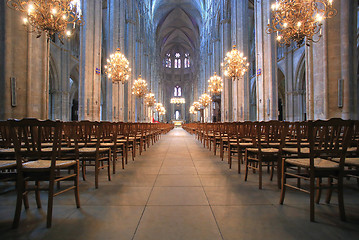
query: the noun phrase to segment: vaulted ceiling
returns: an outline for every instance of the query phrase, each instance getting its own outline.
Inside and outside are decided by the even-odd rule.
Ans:
[[[153,7],[153,18],[157,31],[156,30],[157,42],[160,47],[161,55],[164,55],[168,51],[174,48],[182,49],[186,49],[186,51],[193,53],[195,49],[199,47],[199,30],[202,24],[203,0],[155,0]]]

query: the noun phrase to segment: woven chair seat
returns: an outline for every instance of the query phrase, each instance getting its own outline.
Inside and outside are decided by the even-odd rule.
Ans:
[[[103,143],[100,143],[100,147],[113,147],[116,145],[112,142],[105,143],[107,142]]]
[[[46,172],[51,166],[51,160],[39,160],[35,161],[31,161],[24,163],[23,164],[23,170],[34,170],[38,171],[40,169],[44,169]],[[58,160],[60,161],[56,161],[55,169],[67,168],[68,167],[76,164],[76,161],[74,160],[68,160],[64,161]]]
[[[275,148],[261,148],[261,152],[264,153],[278,153],[279,151],[279,149]],[[259,152],[259,149],[257,148],[247,148],[247,151],[257,153]]]
[[[322,169],[326,170],[324,169],[332,170],[339,169],[339,164],[335,162],[319,158],[315,158],[314,161],[314,168]],[[301,167],[308,168],[310,167],[310,159],[308,158],[306,158],[290,159],[292,158],[284,160],[287,162],[285,163],[287,163]]]
[[[291,146],[296,147],[298,145],[297,141],[293,142],[286,142],[285,145],[287,146]],[[309,146],[310,145],[309,142],[302,142],[301,141],[300,146]]]
[[[354,166],[359,167],[359,158],[345,158],[345,165],[352,166]],[[331,160],[339,163],[340,161],[340,159],[338,158],[334,158]]]
[[[0,153],[15,153],[15,152],[14,148],[1,148],[0,151]]]
[[[358,151],[358,147],[349,147],[348,149],[347,147],[347,152],[350,153],[354,153]]]
[[[61,151],[64,152],[68,152],[76,150],[74,149],[76,148],[68,147],[61,147]],[[53,148],[51,147],[47,147],[49,148],[42,148],[41,151],[44,152],[52,152],[53,150]]]
[[[298,149],[296,148],[288,148],[286,147],[282,149],[284,150],[282,151],[290,153],[296,153],[294,154],[298,153]],[[311,153],[310,152],[310,149],[308,148],[300,148],[300,153],[307,154]]]
[[[11,168],[15,168],[16,166],[16,160],[1,160],[0,163],[0,170],[8,169]]]
[[[79,149],[79,153],[94,153],[96,152],[96,148],[89,148],[85,147],[87,148],[81,148]],[[99,148],[99,151],[102,152],[109,151],[109,148]]]

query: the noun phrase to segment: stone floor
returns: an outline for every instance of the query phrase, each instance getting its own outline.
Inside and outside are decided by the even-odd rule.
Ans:
[[[22,212],[21,225],[17,230],[12,230],[11,226],[15,204],[15,192],[11,191],[0,195],[0,239],[153,239],[158,240],[183,239],[187,240],[210,239],[349,239],[359,239],[359,189],[350,181],[345,191],[347,222],[340,222],[335,193],[332,205],[322,204],[316,206],[316,223],[309,222],[309,195],[288,189],[284,205],[278,204],[280,192],[274,182],[269,181],[269,174],[264,175],[264,190],[258,190],[258,175],[250,173],[248,182],[243,181],[243,174],[239,175],[236,169],[229,170],[227,163],[206,149],[190,135],[181,129],[174,129],[148,150],[127,165],[125,170],[120,170],[114,175],[111,182],[107,181],[105,172],[101,173],[100,189],[94,189],[93,176],[88,176],[87,182],[81,181],[81,209],[76,209],[72,192],[56,196],[54,203],[53,225],[51,229],[45,228],[46,206],[41,209],[36,208],[33,195],[30,194],[30,209]],[[0,186],[2,192],[12,188],[11,183]],[[46,192],[42,195],[43,205],[46,205]]]

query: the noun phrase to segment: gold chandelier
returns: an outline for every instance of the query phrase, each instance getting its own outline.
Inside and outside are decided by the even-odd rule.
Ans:
[[[209,83],[208,88],[208,92],[214,95],[220,95],[223,90],[223,81],[221,77],[216,74],[216,71],[213,76],[212,75],[208,81]]]
[[[311,42],[318,42],[321,37],[321,31],[322,21],[327,18],[331,18],[337,14],[337,10],[333,6],[333,0],[277,0],[272,6],[272,18],[270,23],[268,20],[267,33],[269,34],[277,32],[277,41],[281,44],[289,46],[293,40],[299,45],[303,42],[305,37],[309,46]],[[318,32],[319,34],[315,40],[314,37]]]
[[[140,74],[138,79],[134,81],[132,89],[132,95],[133,93],[136,97],[140,98],[144,97],[147,93],[147,84],[146,80],[142,79]]]
[[[156,99],[154,94],[150,92],[146,94],[145,97],[145,102],[148,107],[153,107],[156,103]]]
[[[165,115],[166,111],[166,110],[162,104],[163,103],[157,103],[155,107],[155,109],[159,114],[160,115]]]
[[[162,107],[159,112],[159,115],[165,115],[166,113],[166,109],[163,107]]]
[[[205,108],[212,102],[211,96],[206,93],[204,93],[204,95],[203,93],[199,99],[199,103]]]
[[[193,102],[192,106],[193,106],[195,111],[199,111],[201,107],[201,104],[198,102]]]
[[[80,1],[78,0],[13,0],[7,0],[7,5],[11,8],[26,14],[23,20],[24,24],[32,26],[32,30],[38,33],[37,38],[41,36],[42,32],[45,32],[48,38],[56,34],[58,34],[60,40],[62,40],[66,34],[66,36],[70,36],[72,33],[68,27],[74,28],[76,24],[81,26],[85,24],[84,23],[82,16],[80,13],[80,9],[77,9],[77,5]]]
[[[231,80],[237,80],[242,77],[243,77],[247,70],[248,70],[249,64],[247,61],[247,58],[243,56],[243,53],[241,53],[237,50],[235,44],[230,52],[227,52],[226,56],[224,59],[224,63],[222,63],[222,67],[224,68],[224,75],[233,79]]]
[[[155,105],[155,109],[158,113],[160,111],[163,106],[162,103],[158,103]]]
[[[105,71],[108,75],[109,78],[112,78],[112,81],[117,83],[121,82],[123,84],[128,81],[128,80],[130,76],[131,68],[129,68],[129,62],[125,56],[121,53],[119,47],[114,54],[111,54],[109,59],[107,59],[107,65],[103,66],[105,67]]]
[[[185,98],[171,98],[170,103],[173,104],[184,104],[185,102]]]
[[[195,106],[191,106],[189,109],[190,114],[197,114],[198,111]]]

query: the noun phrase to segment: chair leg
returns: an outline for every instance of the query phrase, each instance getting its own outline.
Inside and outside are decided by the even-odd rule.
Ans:
[[[76,175],[74,179],[75,188],[74,191],[76,204],[77,208],[80,208],[80,204],[79,189],[79,162],[77,162],[77,164],[75,166],[74,171],[76,174]]]
[[[240,148],[238,148],[238,174],[240,174],[241,166],[241,160],[242,156],[241,158],[242,153]]]
[[[284,202],[286,187],[286,176],[285,172],[286,172],[285,160],[283,158],[281,165],[282,165],[281,170],[281,179],[282,177],[281,186],[281,191],[280,200],[280,204],[283,204]]]
[[[337,185],[338,189],[338,203],[339,207],[340,217],[342,221],[346,221],[346,218],[344,204],[343,187],[343,176],[341,175],[338,176],[338,181]]]
[[[22,176],[19,175],[17,181],[17,193],[16,208],[14,217],[13,221],[12,228],[17,228],[19,225],[20,218],[22,205],[23,196],[25,188],[25,183]]]
[[[109,150],[108,157],[107,165],[109,166],[107,166],[108,170],[108,181],[111,181],[111,168],[110,170],[111,164],[111,150]]]
[[[328,178],[328,185],[329,187],[327,193],[326,199],[326,203],[329,204],[331,200],[332,193],[333,187],[333,178]]]
[[[26,180],[24,183],[23,193],[24,192],[23,197],[24,207],[25,209],[29,209],[28,193],[26,191],[25,193],[25,189],[27,189],[28,183]]]
[[[117,148],[113,150],[112,160],[113,162],[113,174],[117,173],[116,172],[116,168],[117,156]]]
[[[99,161],[97,158],[95,161],[95,187],[97,190],[98,186],[99,171]]]
[[[245,153],[245,181],[247,181],[248,173],[248,161],[247,150]]]
[[[39,208],[43,207],[41,205],[40,190],[39,192],[40,185],[40,182],[38,181],[36,181],[35,186],[36,184],[36,188],[35,192],[37,207]]]
[[[259,189],[262,189],[262,161],[263,160],[259,159],[259,163],[257,164],[259,164],[258,169],[259,167]]]
[[[315,221],[314,211],[315,203],[315,182],[314,173],[310,173],[310,221],[313,222]],[[312,170],[310,171],[315,171],[313,170]]]
[[[54,180],[52,179],[50,179],[49,185],[48,200],[47,217],[47,228],[50,228],[52,223],[52,218],[53,206],[54,188]]]
[[[321,192],[322,192],[321,188],[322,182],[322,178],[317,178],[317,187],[316,194],[316,198],[315,200],[316,204],[319,204],[321,196]]]

